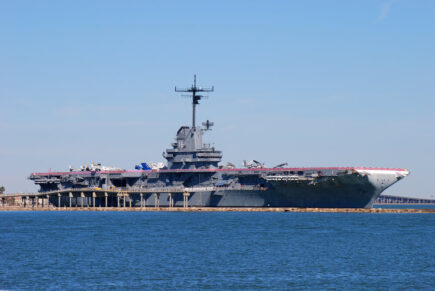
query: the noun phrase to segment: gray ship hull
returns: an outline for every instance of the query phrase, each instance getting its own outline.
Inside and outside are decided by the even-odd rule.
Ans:
[[[107,207],[121,207],[128,206],[138,207],[142,206],[153,207],[169,207],[171,203],[175,207],[184,207],[184,194],[189,189],[188,205],[192,207],[291,207],[314,208],[370,208],[382,191],[404,177],[408,176],[408,171],[400,169],[369,169],[353,168],[353,170],[338,175],[332,170],[331,175],[308,179],[289,176],[276,175],[266,176],[263,187],[238,187],[234,189],[215,187],[207,187],[215,190],[209,191],[191,191],[195,188],[185,188],[185,191],[157,193],[149,193],[146,188],[136,191],[131,187],[129,197],[108,196]],[[106,201],[101,199],[94,200],[88,195],[76,196],[71,198],[71,206],[82,207],[89,207],[93,206],[100,207],[106,206]],[[69,198],[63,196],[60,206],[70,205]],[[52,203],[58,206],[59,200],[52,199]],[[284,170],[275,170],[278,174],[288,172]],[[237,176],[231,176],[232,180]],[[93,190],[82,190],[88,192]]]
[[[291,207],[314,208],[371,208],[374,202],[381,192],[408,174],[408,172],[370,170],[371,173],[363,172],[363,175],[356,173],[352,175],[345,175],[332,178],[326,178],[315,183],[311,181],[275,181],[271,182],[272,189],[247,191],[231,190],[200,192],[192,193],[188,205],[200,207]],[[168,195],[163,195],[160,198],[160,206],[168,206],[169,200]],[[174,205],[182,207],[183,203],[182,195],[178,196],[178,200],[175,194],[174,199]],[[153,203],[153,199],[151,196],[148,203]]]

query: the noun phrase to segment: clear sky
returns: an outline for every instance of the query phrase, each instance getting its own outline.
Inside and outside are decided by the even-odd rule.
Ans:
[[[434,180],[435,169],[435,1],[398,0],[394,1],[13,1],[0,0],[0,185],[5,185],[7,192],[35,191],[36,187],[27,179],[29,173],[37,171],[62,170],[94,161],[131,170],[140,161],[163,161],[161,153],[171,144],[180,125],[190,125],[191,103],[174,92],[174,86],[190,86],[195,72],[201,86],[215,86],[215,92],[199,106],[197,121],[213,120],[216,127],[204,137],[224,153],[224,160],[240,165],[242,160],[258,159],[270,167],[285,161],[291,166],[363,166],[408,168],[412,175],[385,191],[393,194],[435,198]]]

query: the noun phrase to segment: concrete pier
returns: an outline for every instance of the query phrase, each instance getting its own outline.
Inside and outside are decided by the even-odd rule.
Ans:
[[[0,210],[9,210],[13,209],[18,210],[80,210],[117,211],[200,211],[206,212],[213,211],[219,212],[226,211],[255,212],[335,212],[340,213],[344,212],[355,213],[434,213],[435,209],[382,209],[378,208],[370,209],[323,208],[259,207],[193,207],[189,205],[189,199],[192,193],[190,188],[166,188],[152,190],[148,189],[142,189],[130,190],[121,188],[111,189],[89,188],[69,189],[38,193],[28,193],[6,194],[0,195]],[[168,203],[161,207],[160,202],[161,194],[165,194],[163,201],[167,198]],[[183,196],[183,204],[176,200],[182,198],[179,196]],[[151,205],[147,206],[147,200]],[[154,200],[154,205],[152,206],[152,200]]]
[[[58,207],[42,208],[25,207],[2,205],[0,207],[0,211],[122,211],[142,212],[149,211],[184,212],[281,212],[298,213],[302,212],[323,213],[398,213],[431,213],[435,214],[435,209],[390,209],[374,208],[370,209],[352,208],[272,208],[268,207],[260,208],[254,208],[248,207],[244,208],[222,207],[174,207],[170,208],[150,207],[145,208],[137,207],[126,208],[120,207],[86,207],[82,208],[68,207],[63,208]]]

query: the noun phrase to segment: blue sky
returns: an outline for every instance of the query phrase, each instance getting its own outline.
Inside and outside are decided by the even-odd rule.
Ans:
[[[433,182],[435,158],[435,1],[386,1],[0,1],[0,184],[5,185],[8,192],[37,190],[26,178],[30,172],[65,169],[94,161],[130,169],[139,161],[163,161],[161,154],[171,143],[179,126],[190,123],[191,103],[174,92],[174,86],[189,86],[196,72],[200,86],[214,85],[216,90],[200,105],[197,120],[213,120],[216,127],[204,138],[224,152],[224,161],[260,160],[271,166],[283,162],[293,166],[364,166],[409,168],[412,174],[385,193],[435,198]]]

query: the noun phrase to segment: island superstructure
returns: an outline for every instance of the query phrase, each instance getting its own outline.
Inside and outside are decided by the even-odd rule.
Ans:
[[[175,88],[175,92],[187,92],[191,94],[192,102],[192,125],[180,127],[170,148],[162,154],[168,163],[150,164],[144,163],[137,165],[133,171],[93,164],[65,172],[46,172],[32,173],[29,178],[40,186],[40,192],[70,191],[128,191],[128,203],[134,206],[140,206],[144,203],[162,206],[181,206],[186,205],[202,207],[296,207],[341,208],[370,208],[378,196],[387,188],[409,174],[409,170],[394,168],[345,167],[313,167],[309,168],[289,167],[284,164],[271,168],[264,167],[262,163],[255,161],[244,163],[244,167],[238,168],[231,163],[221,166],[222,152],[202,140],[204,133],[212,129],[213,123],[208,120],[200,126],[196,126],[196,107],[203,97],[202,92],[213,92],[214,88],[202,88],[197,86],[195,75],[193,86],[183,89]],[[118,200],[108,202],[116,207]],[[91,204],[89,198],[80,203]],[[60,199],[52,203],[62,203]],[[79,203],[77,198],[73,203]]]

